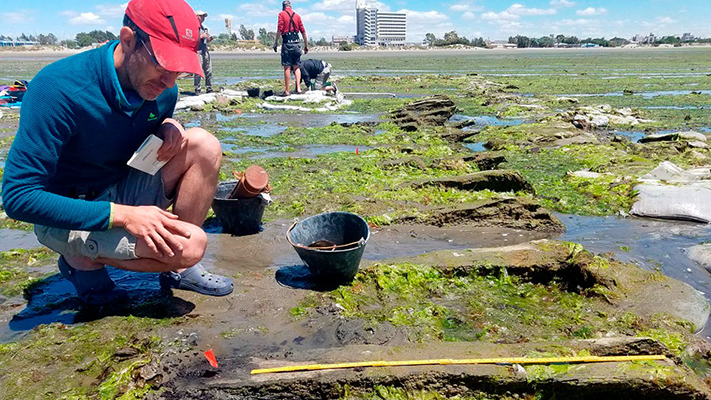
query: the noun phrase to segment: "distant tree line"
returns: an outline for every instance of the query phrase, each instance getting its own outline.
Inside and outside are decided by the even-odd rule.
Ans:
[[[630,41],[626,39],[617,37],[608,40],[603,37],[601,38],[587,38],[582,40],[575,36],[566,36],[561,34],[556,36],[544,36],[537,38],[528,38],[530,37],[520,35],[509,37],[508,43],[516,44],[518,48],[549,48],[559,46],[577,46],[581,45],[592,44],[604,47],[619,47],[630,43]]]
[[[275,41],[276,32],[269,32],[264,28],[259,28],[258,33],[255,35],[254,29],[247,29],[244,25],[240,25],[238,31],[231,34],[223,33],[214,37],[213,44],[218,45],[224,45],[237,44],[241,41],[252,41],[256,40],[260,44],[267,47],[271,47]],[[310,46],[327,46],[331,43],[322,37],[317,42],[312,39],[309,39],[308,44]]]
[[[631,43],[627,39],[616,37],[608,40],[604,38],[594,38],[580,39],[575,36],[566,36],[561,34],[553,37],[545,36],[537,38],[520,35],[509,37],[508,42],[520,48],[543,48],[563,45],[578,46],[588,44],[594,44],[603,47],[618,47]],[[27,35],[23,33],[15,38],[10,36],[0,35],[0,40],[11,41],[30,41],[37,42],[41,45],[59,45],[70,48],[79,48],[118,39],[116,35],[109,31],[94,30],[90,32],[80,32],[72,39],[59,41],[54,34]],[[253,29],[247,29],[244,25],[240,25],[238,34],[234,32],[230,35],[223,33],[215,37],[215,44],[224,45],[237,42],[241,40],[256,40],[262,45],[269,47],[275,42],[276,32],[269,32],[264,28],[260,28],[256,36]],[[423,42],[430,46],[437,46],[462,45],[478,47],[487,47],[487,42],[481,37],[470,40],[465,37],[459,37],[456,31],[451,31],[444,34],[444,38],[438,38],[432,33],[427,33]],[[654,41],[653,45],[669,44],[677,46],[689,43],[711,43],[711,38],[705,39],[683,40],[677,36],[665,36]],[[317,42],[309,38],[308,46],[328,46],[332,44],[322,36]],[[349,50],[354,46],[344,42],[339,44],[341,50]]]
[[[95,44],[117,39],[116,35],[109,31],[103,31],[95,30],[88,33],[82,32],[78,33],[72,41],[72,39],[59,41],[57,37],[54,34],[50,33],[46,35],[40,33],[38,36],[22,34],[14,39],[9,36],[0,35],[0,40],[17,41],[30,41],[37,42],[41,45],[59,45],[70,48],[77,48],[89,46]]]
[[[50,33],[47,35],[40,34],[36,37],[33,35],[27,35],[23,33],[15,39],[9,36],[0,35],[0,40],[7,41],[27,41],[38,42],[42,45],[55,45],[59,43],[58,39],[54,34]]]
[[[481,37],[474,39],[470,40],[465,37],[459,37],[456,31],[452,31],[445,33],[442,39],[438,38],[432,33],[427,33],[425,36],[424,43],[430,46],[436,46],[440,47],[442,46],[457,45],[457,44],[469,46],[480,47],[486,47],[487,45],[485,40]]]

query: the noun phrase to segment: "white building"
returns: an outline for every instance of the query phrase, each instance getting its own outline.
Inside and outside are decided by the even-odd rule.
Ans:
[[[356,18],[357,30],[355,39],[357,44],[371,46],[381,45],[386,46],[405,44],[407,25],[406,13],[380,12],[374,4],[367,4],[356,2]]]
[[[354,37],[352,36],[332,36],[332,40],[331,41],[332,45],[338,45],[343,42],[347,42],[345,43],[350,44],[354,43]]]
[[[389,46],[394,45],[405,45],[407,21],[405,13],[385,12],[378,12],[377,17],[377,41],[379,45]]]

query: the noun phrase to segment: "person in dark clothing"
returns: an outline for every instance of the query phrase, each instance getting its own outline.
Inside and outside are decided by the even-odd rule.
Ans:
[[[74,285],[79,299],[87,304],[98,305],[122,301],[127,298],[127,291],[116,287],[105,266],[133,271],[159,273],[160,287],[184,289],[215,296],[227,295],[233,291],[231,279],[207,272],[200,263],[207,247],[207,236],[202,227],[216,191],[222,154],[219,141],[207,131],[199,127],[186,129],[172,117],[178,97],[177,78],[203,72],[196,53],[199,23],[191,7],[183,0],[131,0],[127,6],[119,38],[101,47],[62,59],[43,68],[33,79],[24,98],[19,127],[6,160],[2,185],[3,208],[10,218],[33,223],[39,242],[60,254],[58,265],[61,274]],[[130,167],[126,164],[142,143],[153,134],[163,140],[154,160],[167,162],[154,175]]]
[[[282,10],[278,17],[278,23],[275,41],[273,47],[276,53],[280,34],[282,39],[281,58],[282,65],[284,69],[285,87],[285,95],[290,95],[290,76],[293,71],[296,83],[296,93],[301,93],[301,81],[300,70],[298,67],[301,55],[299,31],[303,37],[304,45],[304,54],[308,54],[308,41],[305,29],[300,16],[292,10],[290,0],[284,0],[282,3]]]
[[[329,82],[328,81],[332,71],[332,65],[322,60],[306,59],[308,60],[301,60],[299,66],[302,81],[306,84],[307,89],[316,90],[324,90],[328,92],[336,92],[336,87]]]
[[[203,25],[208,13],[203,11],[196,11],[195,13],[200,23],[198,45],[198,49],[197,53],[204,73],[206,92],[211,94],[212,90],[212,68],[210,54],[208,48],[208,43],[212,41],[213,37],[209,33],[208,28]],[[200,75],[194,75],[194,89],[196,95],[201,93],[201,79]]]

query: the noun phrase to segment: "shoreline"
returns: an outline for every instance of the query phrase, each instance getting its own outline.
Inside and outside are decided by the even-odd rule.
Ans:
[[[410,53],[471,53],[475,52],[494,53],[518,53],[553,52],[588,52],[595,51],[599,52],[616,51],[664,51],[675,50],[682,51],[690,49],[711,49],[711,44],[699,44],[699,45],[675,47],[671,46],[667,47],[658,46],[610,47],[582,48],[578,47],[570,48],[480,48],[431,48],[417,47],[395,48],[359,48],[349,51],[341,51],[334,47],[320,47],[312,48],[309,54],[315,53],[322,54],[345,54],[374,53],[387,54]],[[40,57],[63,58],[86,51],[92,48],[78,49],[53,49],[44,47],[40,49],[18,48],[0,48],[0,59],[31,59]],[[271,49],[240,49],[215,49],[210,51],[211,54],[220,55],[261,55],[274,53]]]

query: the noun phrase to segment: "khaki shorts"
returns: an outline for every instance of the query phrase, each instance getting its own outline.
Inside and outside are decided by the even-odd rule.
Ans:
[[[35,225],[34,231],[40,243],[60,254],[75,257],[104,258],[125,260],[138,258],[135,252],[136,238],[122,228],[114,228],[103,231],[86,231],[59,229],[40,225]],[[160,171],[153,176],[131,168],[121,181],[109,187],[91,201],[107,201],[125,205],[155,205],[165,210],[174,201],[167,198],[164,192],[164,185]]]
[[[314,89],[319,90],[323,90],[323,88],[327,86],[326,84],[331,74],[331,64],[324,61],[322,61],[324,68],[322,72],[316,76],[314,85]]]

